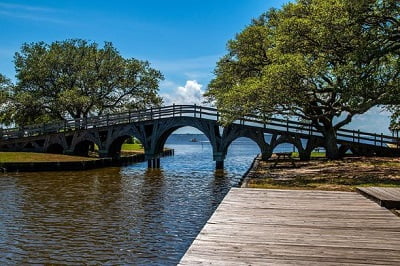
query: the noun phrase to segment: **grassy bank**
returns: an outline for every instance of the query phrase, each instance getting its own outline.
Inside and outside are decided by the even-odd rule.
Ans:
[[[35,153],[31,152],[0,152],[0,163],[5,163],[28,162],[67,162],[82,161],[86,161],[95,160],[96,158],[89,157],[73,156],[58,154]]]
[[[250,179],[246,187],[259,188],[288,189],[305,189],[328,190],[354,191],[356,187],[365,186],[381,186],[400,187],[400,159],[394,158],[382,158],[376,157],[370,158],[363,157],[359,158],[350,158],[337,161],[317,160],[313,160],[309,162],[302,162],[296,161],[296,168],[293,168],[289,162],[278,163],[277,167],[273,168],[273,161],[261,162],[256,170],[250,173]]]
[[[144,151],[144,150],[141,144],[123,144],[121,148],[121,152],[124,153],[143,153]]]
[[[326,157],[326,153],[324,152],[311,152],[311,158],[324,158]],[[297,152],[292,152],[292,157],[295,158],[299,158],[299,153]]]
[[[84,161],[88,161],[98,159],[95,157],[87,157],[77,156],[58,154],[38,153],[30,152],[0,152],[0,163],[13,163],[22,162],[20,163],[29,162],[67,162]],[[122,154],[130,154],[143,153],[144,151],[140,144],[123,144],[121,150]]]

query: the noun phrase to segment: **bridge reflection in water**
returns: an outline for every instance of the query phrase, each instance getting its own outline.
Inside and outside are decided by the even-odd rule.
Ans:
[[[88,155],[90,148],[97,144],[100,157],[118,157],[123,143],[127,139],[133,136],[142,142],[149,168],[160,168],[160,157],[167,139],[176,130],[182,127],[191,126],[202,132],[208,139],[212,147],[213,159],[216,163],[216,169],[224,168],[224,161],[230,144],[238,138],[243,137],[249,138],[256,142],[264,159],[268,159],[279,144],[286,143],[292,144],[297,148],[300,158],[304,160],[310,159],[311,151],[318,147],[324,147],[324,139],[322,134],[307,123],[276,118],[266,118],[251,115],[243,117],[226,126],[221,126],[219,111],[214,108],[192,105],[174,105],[164,107],[84,118],[31,126],[1,130],[0,151],[28,151]],[[337,134],[339,149],[342,154],[350,151],[355,155],[399,156],[400,152],[398,138],[381,134],[376,134],[344,129],[338,129]],[[265,133],[271,135],[268,142],[265,137]]]

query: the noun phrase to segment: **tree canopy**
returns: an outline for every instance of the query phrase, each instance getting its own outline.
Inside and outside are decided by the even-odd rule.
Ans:
[[[47,44],[43,42],[23,44],[20,51],[14,55],[17,82],[12,91],[12,104],[8,105],[9,121],[14,121],[19,124],[26,124],[46,121],[50,119],[81,118],[93,114],[101,114],[130,109],[134,109],[160,105],[162,101],[158,94],[158,85],[163,76],[158,70],[153,69],[147,61],[143,61],[132,58],[124,59],[111,43],[106,42],[102,48],[96,43],[78,39],[73,39]]]
[[[398,102],[400,62],[399,58],[400,44],[399,24],[400,2],[393,0],[359,0],[355,1],[339,0],[299,0],[285,5],[280,9],[272,9],[256,19],[232,40],[228,42],[228,54],[220,59],[215,70],[215,77],[210,83],[206,95],[210,101],[214,101],[218,108],[230,111],[225,113],[225,120],[230,121],[245,114],[283,115],[311,121],[312,125],[324,135],[327,156],[333,159],[339,157],[336,136],[336,131],[350,122],[355,115],[364,113],[372,107],[378,105],[389,105]]]
[[[10,96],[12,88],[12,82],[7,78],[4,75],[0,74],[0,121],[4,121],[5,119],[7,108],[7,107],[9,104]]]

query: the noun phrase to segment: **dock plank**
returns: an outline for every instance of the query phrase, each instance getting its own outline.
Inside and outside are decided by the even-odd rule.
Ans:
[[[391,209],[400,209],[400,188],[388,187],[358,187],[357,190],[359,193],[372,200],[378,203],[380,206],[385,207]]]
[[[233,188],[229,192],[180,261],[180,265],[324,265],[400,265],[400,218],[357,193],[346,192],[275,190]]]

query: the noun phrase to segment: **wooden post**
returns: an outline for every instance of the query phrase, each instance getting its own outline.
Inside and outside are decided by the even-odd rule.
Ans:
[[[286,127],[288,133],[289,131],[289,122],[288,117],[286,121]]]
[[[383,133],[381,133],[381,147],[383,147]]]
[[[175,103],[173,103],[173,117],[175,117]]]
[[[360,143],[360,130],[358,130],[358,143]]]
[[[148,168],[152,169],[156,169],[160,168],[160,158],[154,158],[156,159],[152,159],[148,160]]]
[[[216,170],[219,170],[224,169],[224,161],[223,160],[221,161],[216,161]]]
[[[266,126],[266,120],[264,112],[262,116],[263,122],[263,127],[265,130]]]

